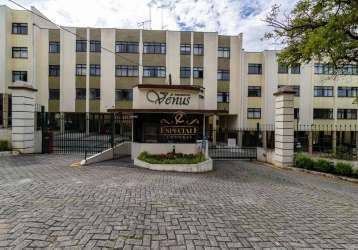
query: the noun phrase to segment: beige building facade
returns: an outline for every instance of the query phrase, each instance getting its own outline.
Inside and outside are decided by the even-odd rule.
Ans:
[[[217,114],[209,119],[208,129],[214,129],[219,127],[228,129],[255,128],[259,125],[274,124],[275,99],[274,94],[280,86],[292,85],[295,89],[294,106],[296,123],[304,125],[322,124],[356,126],[358,122],[357,113],[358,106],[352,103],[358,91],[357,65],[348,65],[337,75],[333,74],[332,66],[325,63],[312,63],[290,68],[278,64],[276,58],[278,51],[248,52],[243,49],[243,33],[236,36],[226,36],[211,32],[202,32],[101,28],[57,27],[43,19],[26,11],[10,9],[6,6],[0,6],[0,78],[1,112],[0,127],[11,127],[11,86],[17,81],[25,81],[36,89],[36,104],[44,107],[46,111],[60,114],[69,112],[88,113],[106,112],[110,109],[131,109],[137,105],[133,102],[133,88],[138,85],[147,84],[197,85],[203,87],[203,110],[217,110]],[[42,14],[33,8],[38,15]]]

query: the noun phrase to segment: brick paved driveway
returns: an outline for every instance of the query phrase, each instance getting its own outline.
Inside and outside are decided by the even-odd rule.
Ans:
[[[216,164],[216,171],[204,174],[163,173],[129,167],[130,163],[126,161],[108,162],[84,168],[74,168],[68,166],[75,158],[66,156],[21,156],[0,159],[0,248],[39,248],[89,248],[146,249],[216,249],[239,248],[256,249],[339,248],[358,249],[358,185],[306,174],[274,169],[249,162],[221,162]]]

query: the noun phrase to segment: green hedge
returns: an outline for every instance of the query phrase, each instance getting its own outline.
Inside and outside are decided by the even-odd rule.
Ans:
[[[4,140],[0,140],[0,151],[7,151],[11,150],[10,146],[8,141]]]
[[[358,169],[353,169],[352,165],[348,163],[341,162],[335,163],[327,160],[321,159],[315,160],[306,155],[302,154],[297,154],[295,157],[295,167],[322,172],[327,173],[350,177],[357,177],[358,179]]]
[[[202,162],[206,160],[205,156],[203,153],[191,154],[173,153],[161,154],[150,154],[144,151],[138,156],[138,159],[148,163],[155,164],[196,164]]]

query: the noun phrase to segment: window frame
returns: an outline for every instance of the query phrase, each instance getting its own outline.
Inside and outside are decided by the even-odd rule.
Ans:
[[[49,100],[60,100],[60,89],[51,89],[50,87],[49,92]],[[53,95],[55,92],[55,96]]]
[[[60,42],[56,41],[49,41],[49,53],[54,54],[60,53]],[[51,46],[52,48],[53,46],[57,49],[53,50],[51,50]]]
[[[60,76],[60,65],[49,65],[49,69],[48,74],[49,77],[56,77]]]
[[[76,40],[76,44],[75,49],[76,52],[87,52],[87,40]]]
[[[144,66],[143,69],[143,77],[150,78],[165,78],[166,76],[166,67],[164,66]],[[149,73],[149,74],[146,73],[150,72]]]
[[[301,74],[301,66],[302,65],[298,64],[294,66],[291,66],[290,69],[290,73],[293,74]]]
[[[85,64],[76,64],[75,75],[78,76],[86,76],[87,72],[87,65]]]
[[[262,95],[262,87],[260,86],[248,86],[248,92],[247,97],[261,97]],[[255,93],[255,90],[258,91],[258,94],[254,95],[251,95],[250,92],[251,91],[252,91],[251,93]]]
[[[76,88],[76,100],[86,100],[86,93],[87,95],[86,91],[86,88]]]
[[[166,43],[154,42],[143,42],[143,54],[166,54]]]
[[[101,40],[90,40],[90,52],[95,53],[101,53]]]
[[[204,56],[204,44],[193,44],[193,55],[196,56]]]
[[[334,97],[334,87],[332,86],[314,86],[314,97]],[[327,91],[331,91],[331,95],[327,95]],[[317,95],[320,93],[322,93],[321,95]]]
[[[217,72],[217,80],[222,81],[230,81],[230,70],[219,69]]]
[[[340,120],[357,120],[358,116],[358,112],[357,109],[337,109],[337,119]]]
[[[357,97],[358,95],[358,87],[340,86],[338,86],[337,91],[337,97],[356,98],[354,97]],[[344,91],[345,95],[341,95],[342,91]],[[354,93],[355,91],[355,95]]]
[[[218,58],[230,58],[230,56],[231,52],[230,47],[218,47]]]
[[[191,78],[191,67],[180,67],[180,78]],[[184,72],[186,73],[183,73]]]
[[[133,90],[131,89],[116,89],[115,92],[115,101],[132,101],[133,99]],[[119,94],[120,94],[125,97],[127,98],[119,98]]]
[[[196,79],[203,79],[204,77],[204,71],[203,67],[193,67],[193,78]]]
[[[251,75],[262,75],[262,64],[254,63],[248,63],[248,74]],[[250,73],[250,69],[257,69],[253,72],[251,71]]]
[[[16,47],[12,47],[12,58],[17,59],[28,59],[28,47],[20,47],[14,46]],[[24,56],[21,54],[23,53],[26,52],[26,55]],[[20,54],[17,56],[15,56],[17,52],[18,53]]]
[[[320,120],[333,120],[334,118],[333,109],[329,108],[314,108],[313,111],[313,119]],[[319,116],[321,117],[317,117],[318,110],[319,111],[327,111],[328,117],[322,117],[322,115]]]
[[[118,77],[138,77],[139,75],[139,67],[135,65],[116,65],[115,68],[115,76]],[[126,72],[125,74],[121,74],[124,72]]]
[[[247,119],[261,119],[261,108],[248,108],[247,111]],[[251,114],[253,115],[248,115]],[[259,114],[258,116],[256,115]]]
[[[228,92],[217,92],[217,103],[229,103],[230,101],[230,93]]]
[[[28,35],[28,23],[12,23],[12,34],[19,35]],[[20,30],[20,32],[17,31],[18,30]],[[16,32],[15,31],[16,29]]]
[[[100,100],[101,98],[101,93],[100,88],[90,88],[89,95],[89,100]]]
[[[184,44],[180,44],[180,55],[191,55],[191,44],[183,43]]]
[[[88,75],[92,76],[97,77],[101,76],[101,65],[99,64],[90,64],[90,68],[89,66],[90,72],[89,72],[90,74]]]
[[[27,82],[28,80],[28,73],[27,71],[17,70],[13,70],[12,73],[12,82],[21,81]],[[24,77],[24,80],[17,80],[15,79],[16,77],[16,75],[20,76],[19,75]]]
[[[277,69],[278,74],[288,74],[289,70],[289,69],[288,65],[284,64],[278,64],[278,71]]]
[[[115,46],[115,53],[135,54],[138,54],[139,52],[139,42],[131,41],[116,41]],[[124,48],[124,50],[120,49],[123,48]]]

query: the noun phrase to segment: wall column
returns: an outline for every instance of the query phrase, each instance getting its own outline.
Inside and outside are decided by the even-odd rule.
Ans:
[[[217,117],[218,116],[214,115],[212,117],[212,141],[213,145],[216,145],[216,140],[217,140],[216,136],[217,124]]]
[[[21,153],[34,153],[35,149],[35,140],[34,136],[35,132],[35,104],[36,90],[30,85],[23,83],[16,83],[8,88],[12,90],[12,146],[13,150],[19,151]]]
[[[286,86],[279,89],[274,95],[276,97],[275,106],[275,147],[274,164],[280,166],[293,166],[294,158],[294,107],[293,98],[294,92],[291,86]]]
[[[333,130],[335,131],[332,131],[332,153],[334,154],[336,153],[337,141],[337,131]]]
[[[262,140],[263,148],[266,152],[267,150],[267,131],[266,130],[262,130]]]
[[[313,152],[313,132],[311,129],[308,133],[308,150],[309,154],[312,154]]]

